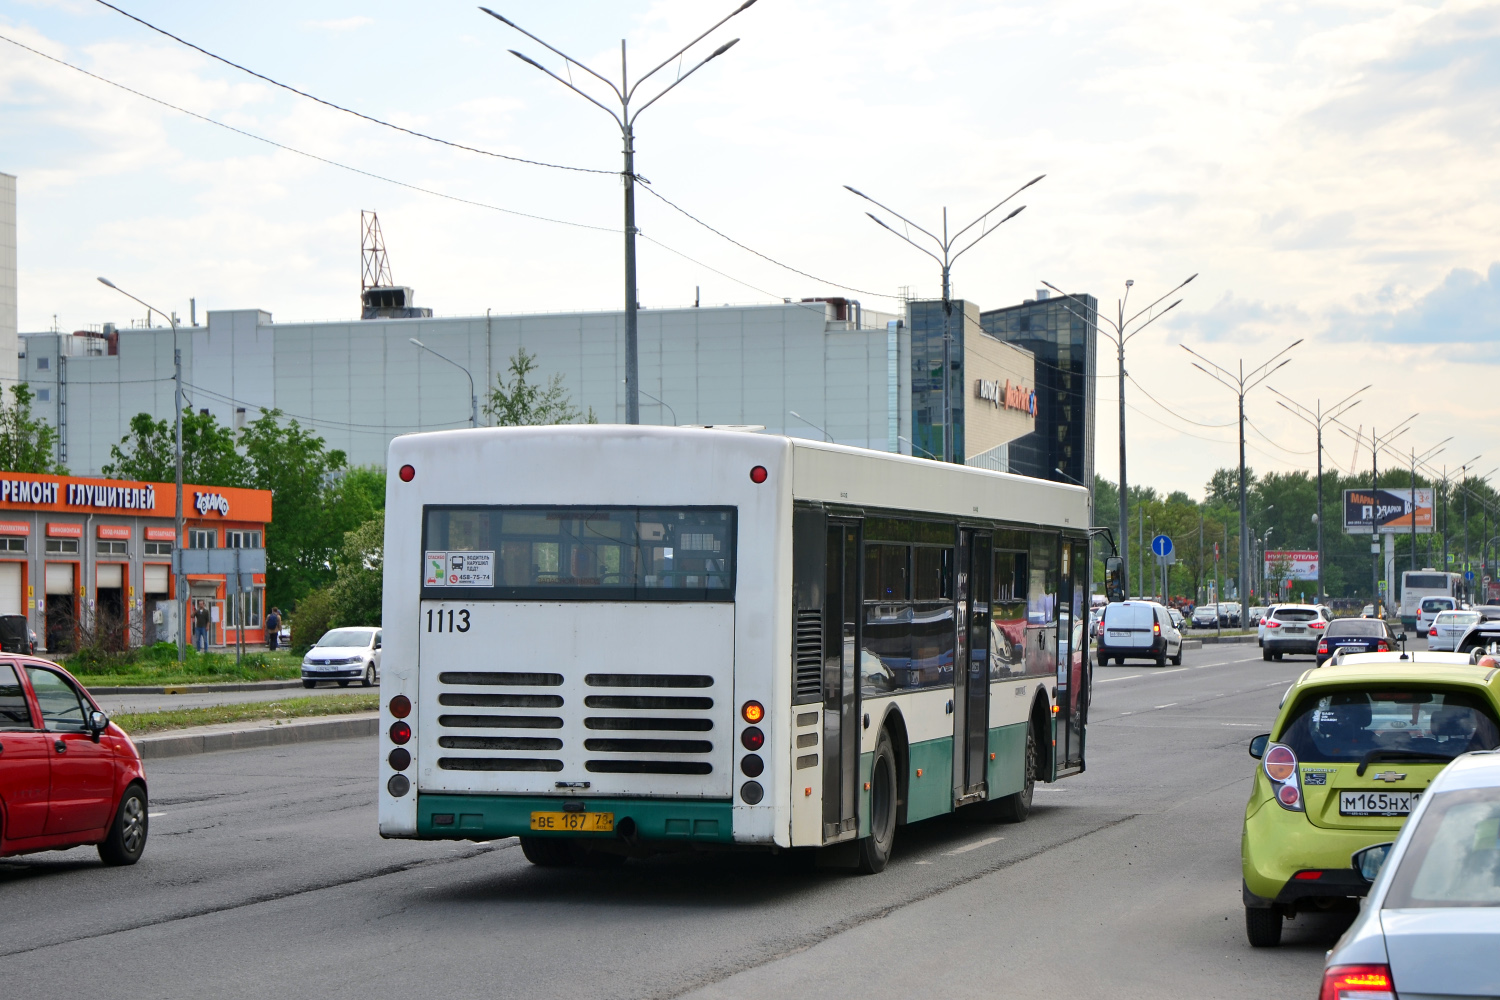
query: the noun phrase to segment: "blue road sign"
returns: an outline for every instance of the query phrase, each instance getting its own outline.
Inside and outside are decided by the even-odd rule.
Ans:
[[[1464,576],[1466,581],[1471,582],[1475,579],[1474,571],[1470,570],[1465,572]]]
[[[1162,535],[1157,535],[1152,539],[1151,548],[1154,554],[1160,557],[1164,557],[1170,555],[1173,550],[1173,542],[1168,536]]]

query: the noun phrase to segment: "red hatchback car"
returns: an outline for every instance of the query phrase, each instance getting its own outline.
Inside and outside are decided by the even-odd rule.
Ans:
[[[148,829],[147,791],[140,753],[122,729],[110,722],[85,690],[65,670],[50,662],[14,656],[0,658],[0,857],[95,843],[102,860],[109,865],[133,865],[144,852]]]

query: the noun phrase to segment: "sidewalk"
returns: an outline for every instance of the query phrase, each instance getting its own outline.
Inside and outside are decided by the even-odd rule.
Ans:
[[[156,759],[227,750],[245,749],[324,740],[374,736],[379,729],[379,712],[285,720],[262,720],[195,727],[154,734],[133,739],[143,759]]]

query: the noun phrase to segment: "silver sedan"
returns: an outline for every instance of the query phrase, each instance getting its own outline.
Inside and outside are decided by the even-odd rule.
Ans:
[[[1463,754],[1435,778],[1393,845],[1378,845],[1354,854],[1352,864],[1374,883],[1355,922],[1327,956],[1322,996],[1370,998],[1423,997],[1500,997],[1500,853],[1500,751]]]
[[[1472,625],[1478,622],[1481,616],[1478,612],[1449,610],[1438,613],[1427,633],[1429,650],[1440,651],[1453,651],[1457,649],[1457,645]]]

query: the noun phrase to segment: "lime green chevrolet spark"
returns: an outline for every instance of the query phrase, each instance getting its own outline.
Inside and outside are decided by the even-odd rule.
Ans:
[[[1245,813],[1241,849],[1247,938],[1253,947],[1270,947],[1280,943],[1283,919],[1305,910],[1354,907],[1370,886],[1350,860],[1355,851],[1393,840],[1425,788],[1450,759],[1465,752],[1500,748],[1500,668],[1490,656],[1473,665],[1465,654],[1415,652],[1342,655],[1302,675],[1286,693],[1272,731],[1251,741],[1250,754],[1260,760]]]

